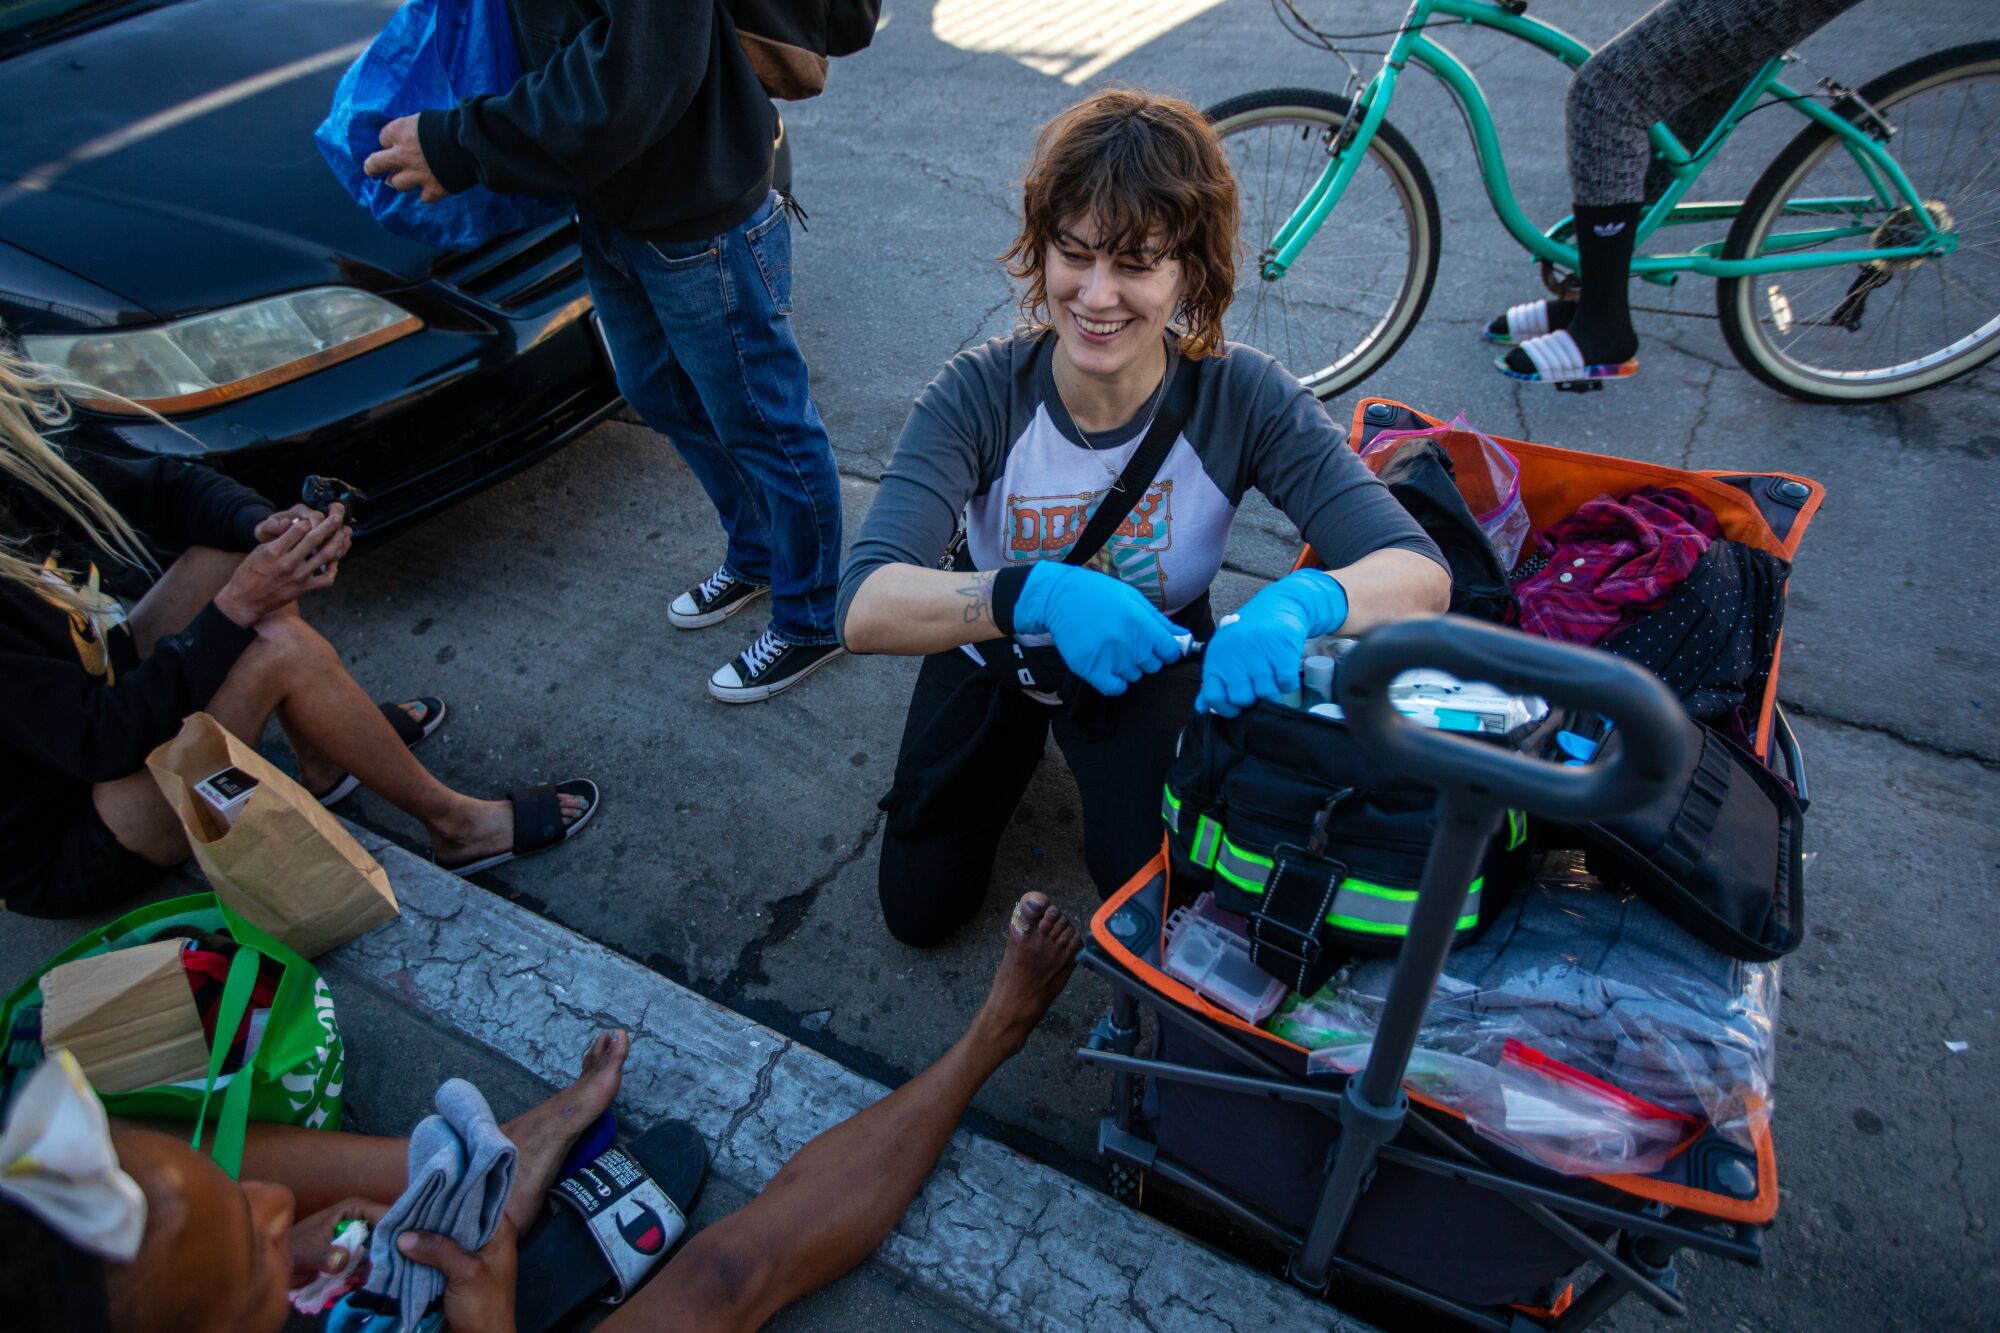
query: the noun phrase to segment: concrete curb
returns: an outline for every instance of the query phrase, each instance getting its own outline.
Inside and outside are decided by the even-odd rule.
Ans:
[[[557,1084],[569,1081],[592,1034],[609,1026],[627,1027],[634,1039],[619,1104],[622,1113],[646,1123],[669,1117],[691,1121],[712,1145],[714,1171],[743,1190],[756,1191],[806,1140],[883,1096],[888,1089],[631,961],[490,894],[364,829],[352,830],[387,869],[401,905],[400,918],[318,960],[330,977],[387,991],[431,1018]],[[876,1260],[956,1305],[1007,1327],[1039,1331],[1320,1329],[1372,1333],[1369,1328],[1001,1145],[962,1131]]]

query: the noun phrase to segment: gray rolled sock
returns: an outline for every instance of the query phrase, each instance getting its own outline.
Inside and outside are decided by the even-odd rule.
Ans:
[[[515,1177],[517,1152],[501,1131],[481,1093],[465,1080],[451,1079],[439,1088],[435,1101],[439,1114],[424,1118],[411,1134],[408,1155],[408,1185],[374,1230],[369,1243],[370,1273],[365,1290],[397,1299],[401,1311],[396,1333],[412,1333],[428,1308],[444,1292],[445,1276],[434,1268],[407,1259],[395,1246],[405,1230],[443,1233],[469,1252],[484,1247],[498,1226]]]

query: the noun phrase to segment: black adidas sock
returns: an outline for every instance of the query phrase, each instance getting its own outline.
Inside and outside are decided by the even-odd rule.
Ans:
[[[1630,267],[1641,204],[1635,202],[1616,206],[1575,206],[1575,236],[1579,251],[1579,280],[1581,285],[1577,312],[1568,329],[1589,364],[1615,364],[1629,359],[1636,353],[1638,342],[1630,320],[1629,299]]]
[[[1637,353],[1638,341],[1630,320],[1628,289],[1636,226],[1642,206],[1637,202],[1623,205],[1575,207],[1575,237],[1579,252],[1579,298],[1574,316],[1566,324],[1587,365],[1621,364]],[[1518,347],[1506,357],[1509,367],[1531,374],[1535,365]]]

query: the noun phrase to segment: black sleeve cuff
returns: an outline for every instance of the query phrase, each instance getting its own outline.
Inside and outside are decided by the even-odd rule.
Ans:
[[[255,528],[274,512],[274,507],[261,501],[256,504],[247,506],[237,514],[234,529],[234,543],[231,549],[246,553],[255,549],[258,544],[255,534]]]
[[[420,113],[417,128],[420,148],[433,176],[448,192],[457,193],[479,183],[476,159],[464,151],[453,134],[447,118],[457,111],[430,110]]]
[[[1018,565],[1001,570],[994,575],[991,601],[993,621],[1003,634],[1011,636],[1015,633],[1014,612],[1031,570],[1032,565]]]
[[[186,657],[191,668],[210,685],[209,694],[216,688],[240,655],[257,638],[255,629],[241,626],[226,616],[211,600],[184,629],[162,641],[162,646],[170,645]]]

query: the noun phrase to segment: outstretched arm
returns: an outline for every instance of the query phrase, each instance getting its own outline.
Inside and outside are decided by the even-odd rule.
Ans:
[[[758,1328],[786,1304],[833,1282],[867,1257],[888,1236],[932,1171],[973,1096],[999,1066],[1019,1051],[1070,975],[1081,942],[1074,924],[1037,893],[1017,904],[1014,928],[988,998],[962,1038],[936,1063],[860,1114],[827,1130],[799,1150],[750,1204],[694,1237],[661,1274],[604,1322],[607,1333],[672,1327],[679,1333],[717,1333]]]
[[[1331,571],[1347,592],[1347,615],[1339,631],[1349,637],[1356,637],[1370,629],[1400,619],[1442,614],[1448,609],[1451,585],[1449,573],[1435,561],[1408,548],[1388,548],[1374,551],[1342,569]]]
[[[958,572],[898,563],[876,567],[854,594],[846,616],[844,639],[850,652],[918,655],[938,652],[999,637],[1003,632],[993,620],[994,571]]]

